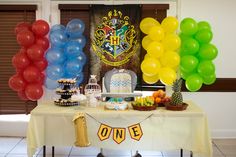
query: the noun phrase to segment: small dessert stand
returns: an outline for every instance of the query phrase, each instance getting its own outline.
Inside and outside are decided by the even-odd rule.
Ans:
[[[60,95],[62,97],[60,98],[59,99],[54,101],[54,104],[60,106],[75,106],[79,105],[79,102],[71,99],[72,95],[73,95],[77,93],[77,91],[78,90],[74,89],[76,81],[72,79],[60,79],[59,81],[58,79],[59,86],[60,84],[61,89],[56,89],[56,94]]]

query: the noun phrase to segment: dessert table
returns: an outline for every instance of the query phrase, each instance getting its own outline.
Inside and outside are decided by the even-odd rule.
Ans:
[[[28,155],[29,157],[33,156],[37,148],[44,146],[73,146],[76,138],[73,120],[74,116],[78,113],[84,113],[87,123],[88,138],[92,146],[109,149],[132,150],[145,150],[162,151],[182,149],[192,151],[194,156],[205,157],[212,157],[212,147],[211,138],[209,134],[208,122],[206,114],[195,104],[189,100],[187,110],[183,111],[169,111],[162,107],[160,107],[152,111],[137,111],[132,109],[132,107],[124,111],[118,111],[104,110],[103,104],[95,108],[91,108],[82,106],[64,107],[60,107],[53,104],[53,102],[45,102],[39,105],[33,110],[32,110],[27,133],[27,141]],[[101,124],[104,124],[113,128],[126,128],[126,139],[119,144],[113,140],[112,134],[109,138],[101,141],[97,134]],[[143,134],[139,140],[132,139],[129,133],[128,127],[135,124],[140,124]]]

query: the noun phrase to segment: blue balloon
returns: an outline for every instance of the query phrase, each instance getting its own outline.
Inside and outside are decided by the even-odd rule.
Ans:
[[[61,31],[65,31],[66,27],[65,26],[60,24],[55,24],[57,25],[53,25],[50,30],[50,34],[55,31],[60,30]]]
[[[68,41],[65,46],[64,50],[67,57],[69,58],[73,58],[79,54],[82,49],[81,50],[80,44],[76,41]]]
[[[69,21],[66,27],[66,34],[71,38],[75,38],[79,37],[83,33],[85,29],[85,25],[83,21],[79,19],[71,19],[73,20]]]
[[[84,52],[80,52],[76,57],[76,58],[79,62],[79,64],[80,62],[83,67],[86,63],[87,59],[87,58]]]
[[[77,38],[73,38],[75,39],[71,38],[72,41],[77,41],[80,45],[81,48],[84,48],[86,44],[86,39],[84,35],[82,35]]]
[[[80,84],[84,81],[84,75],[82,71],[81,73],[77,74],[76,80],[76,84],[79,88]]]
[[[81,72],[82,72],[82,66],[78,61],[77,59],[70,59],[72,60],[67,60],[65,64],[65,70],[67,75],[74,75],[75,74],[76,75]]]
[[[64,73],[64,71],[63,66],[62,66],[58,64],[51,64],[53,65],[49,65],[46,70],[46,73],[47,77],[53,80],[57,80],[63,77]]]
[[[57,30],[52,32],[51,33],[49,36],[51,45],[55,47],[60,47],[60,48],[64,47],[65,43],[67,42],[68,38],[65,33],[65,32],[61,30]]]
[[[63,63],[66,58],[65,57],[64,52],[63,54],[63,49],[62,49],[56,47],[48,49],[46,53],[46,57],[47,61],[51,64],[58,64]]]
[[[45,84],[44,82],[46,88],[49,89],[53,90],[54,89],[58,88],[59,86],[58,82],[56,81],[58,80],[52,80],[47,77],[45,80]]]
[[[77,75],[76,73],[69,73],[66,71],[65,70],[64,78],[67,78],[74,79],[78,76]]]

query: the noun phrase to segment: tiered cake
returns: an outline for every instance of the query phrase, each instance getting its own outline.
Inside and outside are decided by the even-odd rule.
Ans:
[[[60,88],[56,89],[56,93],[62,97],[60,98],[59,99],[54,101],[55,105],[64,106],[74,106],[79,104],[79,102],[71,99],[71,96],[77,93],[77,90],[73,87],[75,87],[76,81],[73,79],[62,79],[58,80],[59,85],[60,83]]]

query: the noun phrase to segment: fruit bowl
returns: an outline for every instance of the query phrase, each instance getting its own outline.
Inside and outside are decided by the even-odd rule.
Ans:
[[[132,106],[134,110],[145,111],[147,111],[156,110],[157,106],[156,105],[148,106],[138,106],[133,103],[131,103]]]
[[[172,106],[169,102],[165,104],[165,106],[167,110],[178,111],[182,111],[187,109],[188,105],[187,103],[183,103],[182,105],[175,105],[177,106],[173,105]]]
[[[165,107],[165,103],[155,103],[153,104],[157,107]]]

